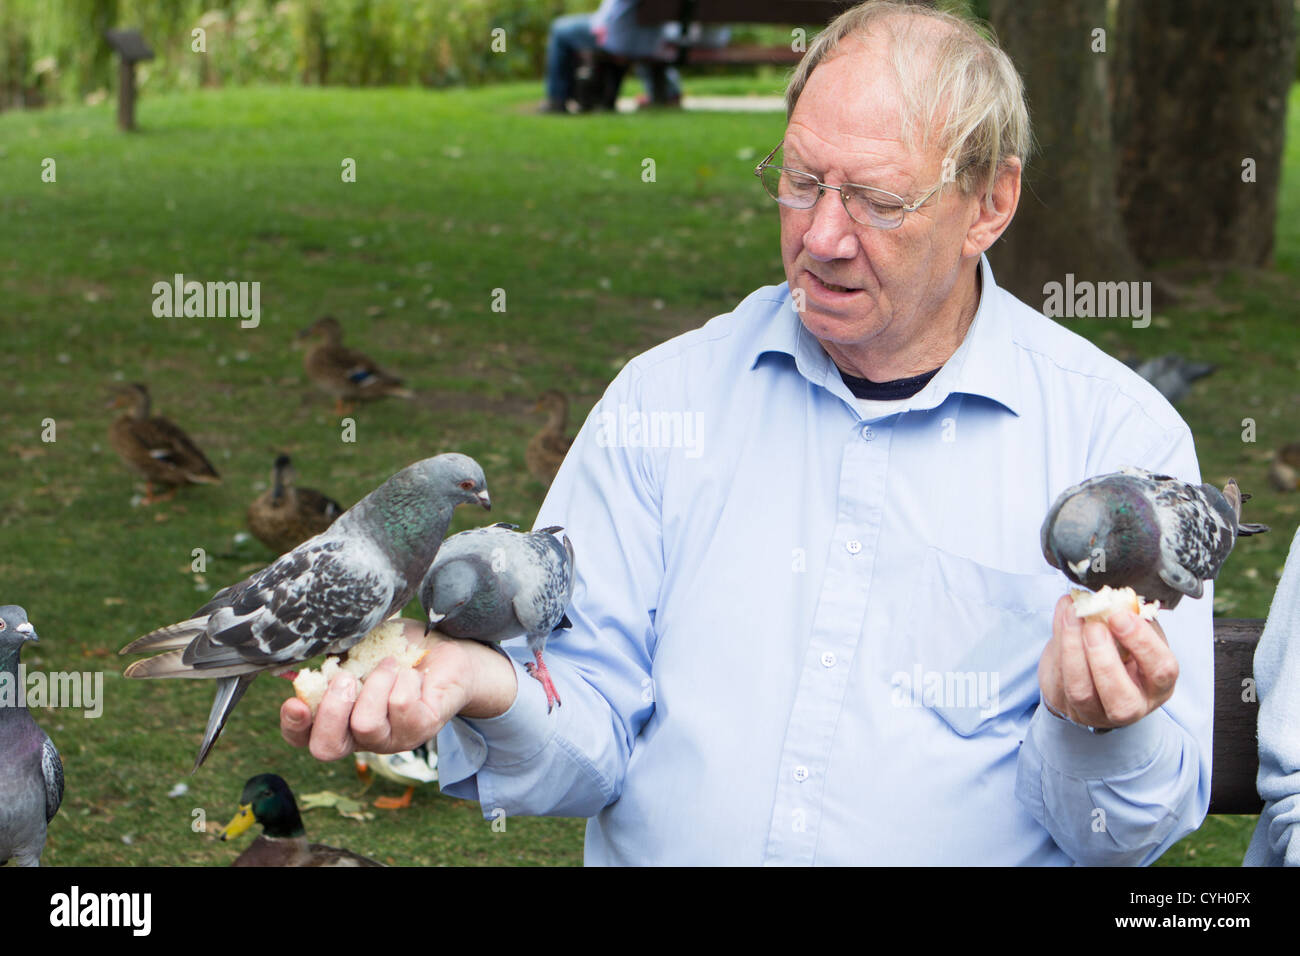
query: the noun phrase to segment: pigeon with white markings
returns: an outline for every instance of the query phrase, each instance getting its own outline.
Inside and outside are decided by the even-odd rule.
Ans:
[[[474,460],[462,454],[444,454],[407,466],[343,514],[327,529],[243,581],[221,590],[188,620],[153,631],[128,645],[120,652],[161,651],[165,653],[131,664],[124,673],[131,678],[216,678],[218,687],[194,770],[204,762],[231,711],[260,672],[284,670],[322,653],[341,654],[409,602],[442,543],[456,506],[468,502],[491,508],[483,471]]]
[[[574,551],[568,537],[556,538],[562,527],[549,527],[530,533],[520,533],[512,525],[502,524],[455,534],[444,543],[420,586],[419,597],[430,627],[452,637],[493,644],[524,635],[536,661],[527,665],[528,673],[541,683],[547,695],[548,711],[560,701],[542,656],[548,638],[555,629],[571,627],[566,615],[574,584]]]
[[[62,761],[54,745],[17,697],[19,657],[23,644],[40,640],[23,608],[16,605],[0,606],[0,866],[12,859],[20,866],[38,866],[46,839],[47,826],[57,812],[63,797],[64,783]]]
[[[1040,530],[1044,558],[1074,582],[1090,589],[1131,587],[1142,598],[1172,609],[1184,595],[1201,598],[1205,581],[1215,579],[1238,537],[1266,532],[1267,526],[1240,522],[1242,502],[1248,498],[1231,478],[1222,492],[1210,484],[1196,485],[1129,466],[1116,473],[1091,478],[1062,492],[1050,510]]]

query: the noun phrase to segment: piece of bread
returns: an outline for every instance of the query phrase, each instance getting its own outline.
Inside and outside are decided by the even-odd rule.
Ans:
[[[1098,592],[1092,592],[1076,588],[1070,589],[1070,595],[1073,600],[1075,612],[1086,621],[1105,622],[1111,613],[1120,610],[1127,610],[1148,621],[1154,620],[1160,608],[1160,601],[1144,602],[1131,587],[1115,589],[1104,585]]]
[[[341,670],[353,673],[361,683],[387,656],[396,659],[400,667],[415,667],[427,652],[427,648],[411,645],[404,636],[404,625],[395,617],[377,626],[342,657],[328,656],[319,670],[301,669],[293,682],[296,696],[308,704],[314,716],[331,681]]]

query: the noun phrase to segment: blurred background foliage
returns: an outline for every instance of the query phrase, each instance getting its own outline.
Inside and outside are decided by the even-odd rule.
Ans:
[[[547,32],[553,18],[571,12],[591,12],[598,0],[248,0],[169,0],[0,0],[0,109],[104,99],[115,87],[115,64],[103,33],[110,28],[138,28],[157,55],[137,69],[140,88],[157,92],[185,91],[201,87],[258,84],[437,87],[539,77],[544,69]],[[789,42],[789,28],[750,26],[732,31],[737,42]],[[203,29],[207,55],[193,55],[194,29]],[[505,51],[493,51],[490,39],[497,28],[504,30]]]

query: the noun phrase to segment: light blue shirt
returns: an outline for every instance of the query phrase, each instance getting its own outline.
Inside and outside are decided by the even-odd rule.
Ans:
[[[497,719],[451,721],[438,738],[443,790],[481,803],[484,815],[543,814],[588,817],[585,858],[593,864],[1143,864],[1201,824],[1209,799],[1212,708],[1212,592],[1160,615],[1181,668],[1175,694],[1165,706],[1132,726],[1097,736],[1042,709],[1036,671],[1066,579],[1044,562],[1039,527],[1056,495],[1074,482],[1130,464],[1199,482],[1191,433],[1164,398],[1122,364],[998,288],[984,260],[980,306],[962,345],[925,388],[891,414],[866,420],[828,355],[800,323],[786,285],[758,289],[734,310],[631,361],[584,423],[538,517],[538,526],[562,525],[574,544],[577,568],[570,629],[554,635],[544,655],[563,703],[548,715],[541,686],[518,666],[518,699]]]

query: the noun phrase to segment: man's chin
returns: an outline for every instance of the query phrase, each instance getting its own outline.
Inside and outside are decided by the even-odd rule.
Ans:
[[[810,307],[800,313],[801,322],[810,333],[821,342],[850,347],[868,344],[881,330],[872,315],[843,315]]]

